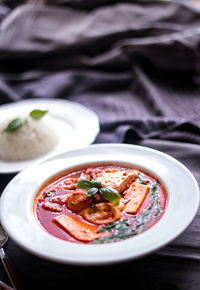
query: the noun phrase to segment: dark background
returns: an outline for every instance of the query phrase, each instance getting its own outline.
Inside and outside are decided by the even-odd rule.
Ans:
[[[0,104],[32,98],[61,98],[78,102],[95,111],[100,119],[101,131],[94,143],[127,143],[143,145],[160,150],[176,158],[189,168],[200,184],[200,103],[199,97],[200,89],[200,9],[191,2],[183,1],[106,1],[102,0],[46,1],[45,5],[40,2],[6,1],[0,0]],[[33,256],[19,248],[11,240],[7,243],[6,252],[16,269],[26,289],[79,289],[83,287],[93,289],[185,289],[193,290],[200,289],[200,217],[199,212],[194,220],[184,233],[170,244],[151,255],[138,260],[115,265],[98,267],[79,267],[55,264]],[[0,175],[0,184],[1,192],[13,176],[9,175]],[[2,265],[0,265],[0,279],[9,283]]]

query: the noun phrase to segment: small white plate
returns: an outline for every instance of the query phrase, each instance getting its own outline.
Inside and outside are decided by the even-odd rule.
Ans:
[[[40,162],[51,157],[66,151],[70,150],[84,147],[92,143],[99,132],[99,121],[97,115],[92,111],[82,105],[81,104],[69,101],[56,99],[57,100],[47,99],[28,99],[30,100],[21,101],[5,105],[0,106],[0,124],[4,119],[15,117],[19,114],[19,116],[22,114],[27,113],[27,115],[34,109],[48,110],[51,117],[54,118],[55,126],[59,139],[59,143],[54,149],[43,155],[32,159],[14,162],[10,161],[6,161],[0,160],[0,173],[14,173],[26,168],[31,165],[35,162]]]
[[[195,179],[188,169],[179,162],[168,155],[155,150],[140,146],[116,144],[103,144],[101,145],[92,145],[86,148],[76,150],[62,154],[58,159],[47,161],[41,164],[36,164],[20,173],[10,182],[2,194],[0,208],[0,218],[3,226],[11,239],[13,239],[18,245],[32,253],[44,258],[58,262],[85,265],[95,265],[119,262],[140,257],[149,253],[167,244],[183,232],[193,219],[199,207],[199,190],[198,185]],[[166,211],[161,219],[151,228],[139,235],[122,241],[109,244],[81,244],[71,243],[60,239],[53,236],[44,230],[36,220],[33,211],[33,201],[38,189],[46,179],[58,172],[71,167],[88,163],[99,162],[107,162],[111,161],[138,167],[151,173],[162,181],[166,188],[168,193],[168,203]]]

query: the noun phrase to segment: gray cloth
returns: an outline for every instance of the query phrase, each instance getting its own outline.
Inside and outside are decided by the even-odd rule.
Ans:
[[[184,2],[136,1],[103,1],[78,0],[74,1],[48,1],[48,5],[21,5],[13,9],[17,2],[13,1],[3,1],[0,7],[1,30],[0,35],[0,104],[31,98],[62,98],[82,103],[97,113],[100,119],[101,131],[95,142],[98,143],[111,142],[137,144],[157,149],[167,153],[176,158],[189,168],[200,184],[200,102],[199,98],[200,70],[200,10]],[[128,289],[132,288],[139,289],[200,289],[200,221],[200,211],[185,232],[167,246],[153,254],[139,260],[116,265],[101,267],[75,267],[55,264],[35,257],[24,251],[10,240],[6,250],[27,289],[80,289],[85,283],[87,287],[98,289]],[[1,175],[1,191],[13,176]],[[6,281],[5,273],[1,272],[0,277]]]

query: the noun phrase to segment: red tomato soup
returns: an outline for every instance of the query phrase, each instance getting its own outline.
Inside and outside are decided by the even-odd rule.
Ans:
[[[34,201],[34,212],[37,219],[41,226],[49,233],[59,238],[70,242],[83,243],[106,243],[115,242],[132,237],[141,233],[153,226],[161,218],[165,211],[167,203],[167,193],[160,181],[148,173],[134,168],[122,166],[115,164],[92,166],[86,168],[72,171],[64,171],[54,176],[42,185],[37,194]]]

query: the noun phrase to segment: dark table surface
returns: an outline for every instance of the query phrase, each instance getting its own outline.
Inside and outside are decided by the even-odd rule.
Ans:
[[[78,102],[95,111],[99,116],[101,129],[94,143],[124,143],[137,144],[157,149],[174,157],[188,167],[200,183],[200,70],[200,10],[184,1],[165,2],[161,1],[94,1],[87,0],[61,1],[47,1],[46,5],[23,4],[23,1],[0,1],[0,105],[30,98],[61,98]],[[177,239],[153,254],[137,260],[114,265],[95,267],[80,267],[56,264],[31,255],[9,240],[6,246],[6,251],[26,289],[79,289],[84,286],[93,289],[200,289],[200,211],[192,223]],[[2,192],[7,183],[12,179],[13,175],[0,175],[0,188]],[[2,265],[0,263],[0,279],[9,283]]]

